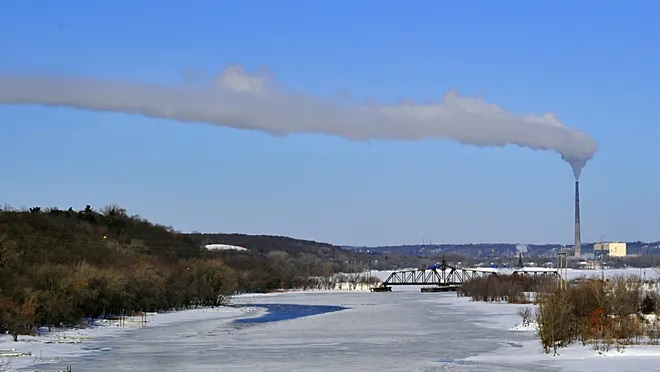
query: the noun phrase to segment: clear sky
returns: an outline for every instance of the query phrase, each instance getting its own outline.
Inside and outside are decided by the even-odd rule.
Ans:
[[[581,176],[582,240],[659,240],[660,122],[660,1],[422,1],[405,3],[398,1],[114,1],[110,2],[9,0],[0,3],[0,72],[35,71],[171,84],[212,77],[229,64],[240,64],[249,70],[265,67],[288,87],[324,97],[349,92],[354,99],[386,102],[440,100],[448,90],[483,99],[518,114],[554,112],[566,126],[587,132],[601,147]],[[421,243],[423,239],[451,243],[471,242],[570,243],[573,237],[573,174],[557,153],[516,147],[483,148],[437,139],[414,141],[376,140],[362,143],[320,134],[269,135],[262,132],[120,114],[34,106],[0,105],[0,168],[2,172],[0,202],[16,206],[98,207],[116,203],[137,214],[183,231],[230,232],[284,235],[350,245]]]

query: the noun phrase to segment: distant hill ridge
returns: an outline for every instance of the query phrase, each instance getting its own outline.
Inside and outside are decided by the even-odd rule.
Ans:
[[[523,245],[511,243],[467,243],[465,244],[422,244],[379,246],[343,246],[344,249],[360,252],[370,252],[382,254],[392,254],[416,256],[433,256],[445,253],[453,253],[475,258],[490,256],[494,254],[499,255],[511,255],[519,253],[521,250],[529,256],[542,256],[551,255],[561,246],[571,247],[571,245],[553,244],[533,244]],[[627,254],[660,254],[660,241],[654,242],[647,242],[636,241],[632,242],[627,242]],[[582,243],[582,252],[588,254],[592,252],[594,243]]]

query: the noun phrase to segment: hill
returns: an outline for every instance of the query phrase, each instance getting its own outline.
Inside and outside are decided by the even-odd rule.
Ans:
[[[331,244],[280,236],[260,235],[253,235],[230,233],[192,233],[187,235],[202,246],[213,244],[223,244],[247,248],[246,249],[250,252],[258,254],[266,254],[272,251],[280,251],[292,256],[297,256],[305,254],[312,254],[322,259],[330,260],[342,258],[364,258],[365,255],[355,253]]]
[[[241,266],[236,261],[242,258],[244,262],[257,263],[263,263],[259,257],[269,260],[279,257],[284,257],[295,262],[300,262],[303,266],[310,265],[322,270],[311,270],[317,275],[327,275],[328,272],[343,273],[360,272],[370,268],[374,270],[384,270],[425,266],[438,260],[442,255],[409,255],[404,252],[384,252],[361,250],[353,250],[331,244],[282,236],[217,233],[192,233],[187,235],[202,246],[213,245],[224,245],[247,249],[238,251],[229,247],[216,252],[216,256],[221,257],[234,267]],[[450,259],[461,260],[462,256],[449,254]]]
[[[376,252],[384,254],[412,255],[421,257],[428,256],[436,256],[440,254],[458,254],[467,258],[487,258],[497,256],[501,257],[506,256],[512,256],[522,252],[528,257],[553,257],[558,249],[564,245],[560,244],[534,244],[524,245],[509,243],[479,243],[477,244],[420,244],[389,246],[345,246],[342,248],[358,252]],[[660,255],[660,242],[647,242],[635,241],[633,242],[627,242],[627,253],[630,255]],[[582,254],[589,254],[593,252],[593,245],[596,243],[582,242]]]
[[[508,266],[516,264],[518,255],[522,254],[527,265],[540,265],[551,264],[556,261],[556,254],[564,247],[572,247],[559,244],[535,244],[525,245],[506,243],[495,243],[483,244],[429,244],[365,247],[343,247],[354,252],[370,252],[370,254],[389,255],[403,255],[429,259],[440,256],[446,256],[451,263],[459,260],[468,265],[501,265]],[[633,267],[647,268],[660,266],[660,242],[647,242],[636,241],[627,243],[627,257],[602,257],[598,259],[603,265],[614,268]],[[582,247],[582,253],[587,256],[593,254],[594,243],[583,242]],[[585,267],[581,260],[569,260],[569,266],[575,268]]]

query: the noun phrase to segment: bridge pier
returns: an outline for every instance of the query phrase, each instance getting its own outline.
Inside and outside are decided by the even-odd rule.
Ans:
[[[426,287],[422,287],[421,290],[422,293],[429,292],[456,292],[460,286],[454,285],[445,285],[447,286]]]
[[[392,290],[392,288],[391,287],[383,286],[377,286],[379,287],[374,287],[370,288],[370,291],[373,292],[391,292]]]

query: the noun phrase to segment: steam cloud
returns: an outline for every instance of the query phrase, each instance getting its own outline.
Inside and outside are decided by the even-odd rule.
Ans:
[[[516,249],[519,254],[523,254],[527,253],[528,249],[528,246],[523,244],[517,244],[516,247]]]
[[[470,145],[503,147],[511,144],[537,150],[553,150],[570,164],[577,180],[588,160],[592,158],[598,148],[597,143],[586,134],[563,125],[553,113],[516,115],[484,100],[463,96],[454,90],[446,93],[442,102],[385,104],[373,103],[352,106],[335,100],[327,100],[287,89],[266,74],[248,74],[240,65],[229,65],[208,86],[171,86],[132,82],[124,82],[72,76],[32,75],[0,75],[0,104],[59,106],[85,110],[117,112],[187,122],[202,122],[240,129],[259,130],[275,135],[306,132],[340,136],[352,140],[386,139],[413,140],[428,138],[443,138]]]

